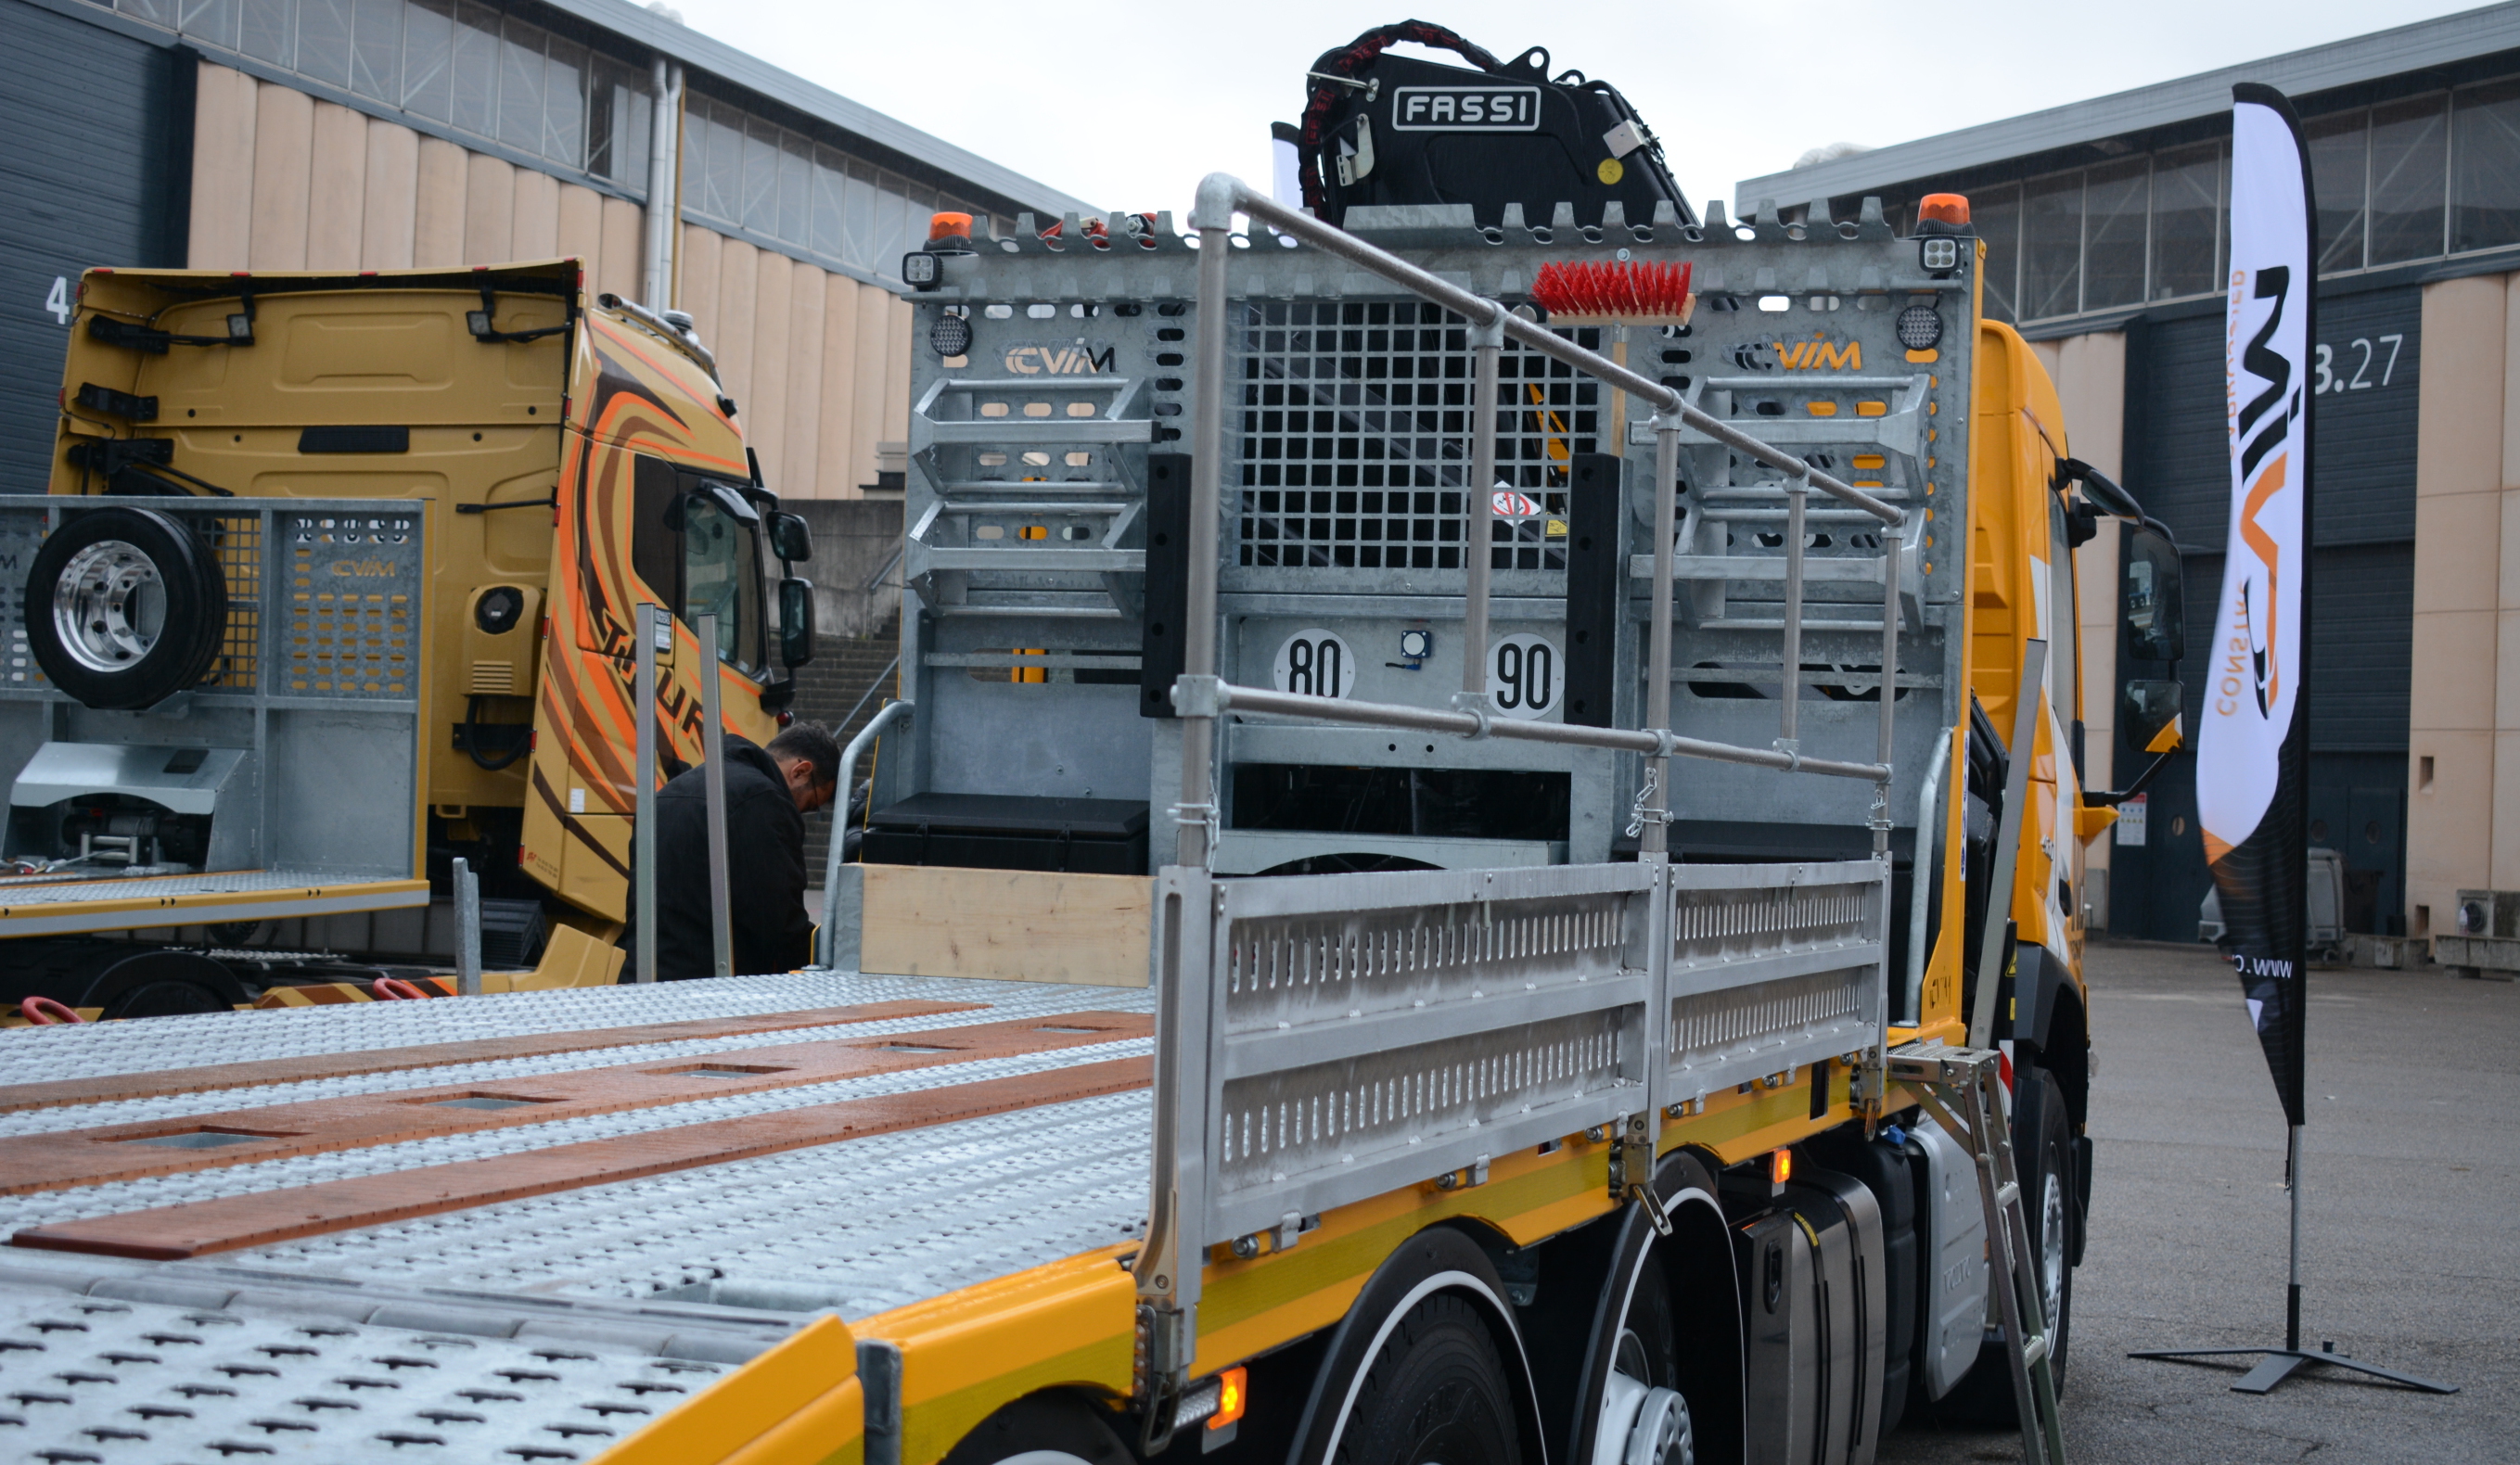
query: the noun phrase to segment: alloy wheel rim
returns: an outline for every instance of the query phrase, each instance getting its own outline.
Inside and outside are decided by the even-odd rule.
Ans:
[[[65,566],[56,583],[52,620],[60,644],[72,660],[87,671],[110,674],[127,670],[155,650],[164,633],[168,605],[164,580],[156,561],[133,544],[120,540],[102,540],[79,551]]]
[[[2051,1335],[2057,1326],[2066,1267],[2065,1206],[2061,1178],[2052,1169],[2043,1176],[2041,1244],[2043,1301],[2046,1324]]]

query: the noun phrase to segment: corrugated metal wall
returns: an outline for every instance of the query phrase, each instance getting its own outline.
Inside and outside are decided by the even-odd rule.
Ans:
[[[476,264],[571,254],[585,258],[592,288],[635,298],[641,293],[643,218],[641,206],[207,62],[199,64],[189,264],[207,269],[399,268]],[[772,491],[799,497],[852,497],[877,480],[878,444],[906,439],[911,309],[888,291],[686,223],[681,242],[681,303],[712,349]]]
[[[2368,900],[2383,928],[2404,909],[2404,766],[2408,742],[2414,559],[2417,403],[2421,365],[2418,287],[2320,297],[2311,401],[2315,482],[2309,687],[2314,815],[2331,811],[2329,839],[2373,888]],[[2200,727],[2206,654],[2221,586],[2229,509],[2224,403],[2224,319],[2217,313],[2149,324],[2131,347],[2129,487],[2169,527],[2184,553],[2187,613],[2186,728]],[[2112,929],[2119,934],[2190,941],[2208,878],[2195,818],[2192,760],[2183,753],[2154,785],[2144,847],[2113,849]]]
[[[0,492],[42,492],[54,439],[69,305],[82,271],[90,264],[177,265],[183,263],[185,77],[172,53],[31,5],[0,3],[0,54],[8,58],[9,79],[0,89]]]

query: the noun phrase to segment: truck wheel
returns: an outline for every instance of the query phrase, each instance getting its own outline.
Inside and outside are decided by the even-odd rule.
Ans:
[[[1439,1292],[1418,1303],[1399,1322],[1354,1391],[1336,1425],[1334,1465],[1520,1465],[1519,1434],[1505,1367],[1489,1332],[1467,1301]]]
[[[957,1443],[942,1465],[1128,1465],[1134,1457],[1092,1406],[1070,1397],[1056,1394],[1027,1397],[1001,1407]]]
[[[1687,1400],[1678,1391],[1678,1342],[1668,1280],[1658,1256],[1649,1251],[1637,1272],[1617,1337],[1595,1436],[1593,1465],[1693,1465],[1693,1438]]]
[[[2073,1240],[2072,1231],[2080,1208],[2068,1112],[2062,1089],[2054,1076],[2043,1066],[2028,1070],[2033,1082],[2021,1086],[2036,1112],[2018,1115],[2016,1133],[2026,1221],[2042,1293],[2043,1313],[2048,1322],[2053,1367],[2060,1392],[2065,1378],[2070,1334]]]
[[[117,507],[77,513],[46,539],[34,556],[25,589],[24,627],[35,660],[54,685],[89,707],[107,710],[144,710],[198,682],[216,654],[225,633],[227,588],[216,558],[187,526],[154,511]]]

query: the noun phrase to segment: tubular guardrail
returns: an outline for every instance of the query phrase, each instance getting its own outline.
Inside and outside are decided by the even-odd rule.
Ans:
[[[1192,1358],[1199,1273],[1213,1245],[1246,1258],[1296,1245],[1319,1212],[1416,1180],[1482,1184],[1491,1159],[1583,1130],[1613,1141],[1613,1187],[1650,1172],[1658,1124],[1722,1086],[1781,1080],[1804,1065],[1844,1057],[1863,1063],[1871,1093],[1886,1061],[1889,792],[1906,513],[1699,410],[1680,393],[1221,173],[1201,183],[1184,665],[1173,693],[1184,731],[1176,861],[1157,875],[1150,964],[1158,1010],[1149,1231],[1135,1265],[1144,1342],[1141,1391],[1150,1424],[1168,1411]],[[1215,675],[1232,220],[1238,212],[1356,266],[1468,321],[1474,369],[1465,538],[1466,621],[1462,689],[1450,710],[1368,703],[1230,685]],[[1214,786],[1215,721],[1230,711],[1642,753],[1648,761],[1635,812],[1639,864],[1219,881],[1208,868],[1219,834]],[[1654,532],[1645,730],[1531,723],[1491,714],[1483,675],[1500,352],[1507,337],[1655,406]],[[1788,474],[1782,710],[1777,743],[1767,750],[1677,736],[1670,732],[1676,488],[1684,430]],[[1873,763],[1803,758],[1797,739],[1806,497],[1814,487],[1882,523],[1883,639],[1878,755]],[[1872,861],[1832,865],[1675,866],[1668,863],[1666,763],[1673,755],[1873,781]]]

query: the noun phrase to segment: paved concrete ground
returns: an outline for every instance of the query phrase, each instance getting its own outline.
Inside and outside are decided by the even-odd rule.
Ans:
[[[2520,986],[2345,968],[2312,973],[2305,1172],[2305,1337],[2380,1364],[2461,1386],[2458,1396],[2427,1397],[2315,1368],[2262,1398],[2229,1392],[2246,1359],[2222,1369],[2127,1359],[2130,1348],[2281,1343],[2285,1258],[2284,1122],[2232,976],[2207,950],[2112,943],[2090,953],[2099,1065],[2093,1109],[2096,1175],[2088,1257],[2076,1276],[2065,1417],[2073,1465],[2298,1461],[2520,1461]],[[1883,1444],[1883,1465],[2018,1459],[2017,1434],[1905,1428]]]

